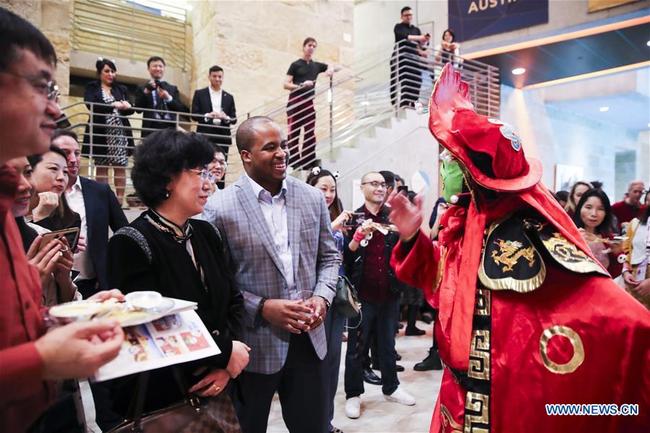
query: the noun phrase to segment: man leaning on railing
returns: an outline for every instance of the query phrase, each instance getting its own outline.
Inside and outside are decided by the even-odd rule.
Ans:
[[[423,47],[430,42],[430,34],[422,35],[420,29],[411,23],[413,19],[413,13],[410,7],[406,6],[401,9],[401,22],[394,26],[395,45],[391,62],[391,103],[396,106],[398,102],[398,89],[399,91],[399,107],[414,107],[419,95],[422,81],[421,74],[425,60],[419,60],[420,56],[426,58],[427,53]]]
[[[187,112],[188,108],[181,102],[179,92],[177,87],[163,80],[166,64],[163,58],[156,56],[152,56],[147,61],[147,67],[151,78],[148,82],[137,89],[135,98],[136,112],[143,113],[143,119],[141,136],[143,138],[156,130],[170,128],[176,128],[178,115],[171,112]]]
[[[208,140],[219,146],[227,160],[229,149],[232,144],[231,131],[231,126],[237,123],[235,101],[233,95],[222,89],[224,77],[224,69],[217,65],[213,65],[209,70],[208,81],[209,79],[209,86],[205,88],[196,90],[192,100],[192,108],[193,120],[198,121],[197,133],[204,134]]]
[[[316,139],[315,135],[316,115],[314,107],[315,90],[315,83],[319,74],[324,72],[331,77],[334,72],[334,68],[324,63],[313,61],[313,55],[318,43],[313,37],[307,37],[303,43],[303,56],[291,64],[287,72],[284,88],[291,91],[287,106],[289,158],[290,165],[295,169],[310,169],[315,161]],[[303,133],[303,144],[301,150],[299,144],[301,129]]]

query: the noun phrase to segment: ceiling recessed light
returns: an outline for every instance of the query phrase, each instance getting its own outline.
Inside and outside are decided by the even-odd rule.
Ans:
[[[512,72],[513,75],[521,75],[525,73],[526,71],[526,69],[522,67],[518,67],[512,70]]]
[[[650,41],[649,39],[646,43],[647,46],[650,46]]]
[[[600,112],[607,112],[609,111],[609,107],[607,106],[601,106],[599,109]]]

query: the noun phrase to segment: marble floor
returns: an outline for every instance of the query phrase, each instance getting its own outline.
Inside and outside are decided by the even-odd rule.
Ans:
[[[426,330],[427,334],[419,337],[405,337],[402,329],[396,340],[396,347],[403,359],[397,363],[405,367],[405,371],[397,374],[401,385],[417,399],[416,405],[409,407],[385,401],[380,386],[376,386],[365,384],[365,393],[362,397],[362,413],[360,419],[348,419],[344,412],[345,398],[343,387],[344,358],[347,344],[343,343],[339,384],[335,404],[335,415],[333,425],[348,433],[413,433],[428,432],[433,408],[438,394],[442,371],[415,372],[412,366],[426,357],[431,343],[432,326],[419,321],[417,327]],[[282,419],[279,401],[276,394],[269,419],[268,433],[284,433],[288,431]],[[129,222],[139,216],[143,209],[130,209],[125,211]]]
[[[413,365],[425,357],[431,344],[431,338],[432,326],[418,321],[418,327],[427,331],[426,336],[414,337],[405,337],[402,330],[396,341],[396,349],[402,356],[402,360],[397,363],[405,366],[405,371],[397,374],[402,386],[416,398],[417,402],[415,406],[405,406],[385,401],[380,386],[376,386],[365,384],[365,393],[362,397],[362,410],[361,417],[357,419],[350,419],[346,417],[344,409],[345,399],[343,384],[344,358],[342,361],[339,385],[335,402],[335,415],[333,425],[348,433],[415,433],[428,432],[432,412],[439,389],[442,371],[417,372],[413,370]],[[282,419],[280,405],[276,395],[272,406],[268,429],[268,433],[283,433],[288,431]],[[346,343],[343,343],[343,358],[346,350]]]

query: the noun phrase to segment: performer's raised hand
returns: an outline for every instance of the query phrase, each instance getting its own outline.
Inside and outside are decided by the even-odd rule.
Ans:
[[[397,227],[400,233],[400,239],[404,241],[409,240],[415,236],[421,227],[423,219],[422,215],[423,201],[423,197],[418,194],[415,198],[415,204],[411,203],[406,195],[393,191],[387,201],[387,205],[391,208],[390,219],[393,224]]]

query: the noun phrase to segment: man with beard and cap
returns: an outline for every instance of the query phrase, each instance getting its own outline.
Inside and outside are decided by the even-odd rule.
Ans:
[[[421,230],[421,199],[414,205],[397,193],[389,199],[392,221],[399,228],[401,240],[394,250],[392,262],[398,278],[425,290],[427,300],[440,308],[434,331],[445,367],[430,432],[640,432],[650,426],[649,407],[650,316],[640,303],[619,288],[594,258],[574,224],[541,183],[541,162],[525,156],[519,137],[504,122],[476,114],[468,98],[468,87],[451,65],[446,65],[435,87],[430,103],[430,130],[445,149],[441,170],[445,198],[454,203],[443,216],[438,242],[432,242]],[[558,416],[549,404],[572,404],[578,415],[593,413],[616,415],[623,404],[636,404],[637,416]]]

